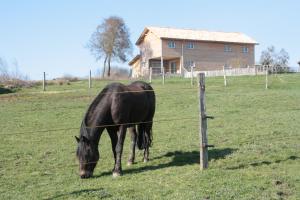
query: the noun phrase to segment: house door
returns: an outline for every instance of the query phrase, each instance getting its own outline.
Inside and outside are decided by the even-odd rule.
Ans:
[[[175,74],[177,72],[177,68],[175,60],[174,62],[173,60],[170,64],[170,66],[171,70],[170,70],[172,74]]]

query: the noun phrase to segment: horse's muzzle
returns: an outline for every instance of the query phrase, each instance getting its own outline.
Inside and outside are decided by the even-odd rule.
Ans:
[[[91,175],[81,175],[81,177],[80,175],[81,179],[86,179],[91,177]]]
[[[91,172],[87,172],[81,171],[80,174],[81,179],[86,179],[92,177],[93,173]]]

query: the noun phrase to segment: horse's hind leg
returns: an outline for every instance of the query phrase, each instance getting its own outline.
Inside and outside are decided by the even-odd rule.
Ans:
[[[132,127],[130,127],[129,130],[131,134],[131,147],[130,145],[131,150],[129,158],[127,164],[127,165],[131,166],[130,165],[134,164],[135,158],[135,151],[137,136],[136,127],[134,126]]]
[[[148,147],[144,149],[144,160],[143,160],[145,163],[148,162],[149,158],[149,147]]]
[[[149,145],[145,147],[144,152],[144,160],[143,160],[145,163],[148,162],[149,158],[149,148],[150,146]],[[147,135],[147,137],[151,137],[152,125],[152,123],[148,123],[147,125],[146,123],[145,131]],[[149,139],[150,141],[150,138]]]

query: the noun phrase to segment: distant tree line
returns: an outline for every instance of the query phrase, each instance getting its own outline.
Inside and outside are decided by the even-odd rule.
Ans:
[[[22,74],[19,70],[19,66],[17,60],[14,60],[12,64],[10,66],[4,59],[0,57],[0,94],[13,92],[17,90],[19,88],[25,87],[29,87],[33,85],[33,83],[29,81],[27,80],[29,80],[28,76]]]
[[[8,64],[5,59],[4,59],[0,57],[0,83],[3,83],[8,81],[21,80],[27,80],[29,79],[28,76],[23,75],[19,70],[19,65],[16,59],[12,63],[12,65],[8,65]],[[15,70],[10,70],[10,68],[12,68]]]

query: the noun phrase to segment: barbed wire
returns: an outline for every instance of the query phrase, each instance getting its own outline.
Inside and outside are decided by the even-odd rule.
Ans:
[[[170,90],[170,88],[169,88],[165,90],[148,90],[145,92],[150,92],[154,91],[156,97],[165,97],[168,95],[173,95],[181,93],[185,93],[187,91],[194,92],[192,91],[197,92],[197,88],[195,87],[192,87],[188,88],[176,88],[177,91]],[[19,100],[23,103],[30,103],[35,102],[38,97],[40,102],[41,100],[41,96],[32,96],[24,97],[20,96],[16,97],[11,97],[14,99],[12,99],[8,96],[3,96],[5,97],[0,97],[0,102],[1,100],[3,101],[7,100],[9,101],[13,100],[17,101]],[[91,94],[90,92],[90,94],[77,96],[69,96],[65,97],[65,99],[69,98],[74,99],[80,99],[84,98],[90,101],[98,96],[100,93]],[[111,92],[101,93],[104,94],[111,94],[116,93],[116,94],[135,93],[139,93],[144,91],[124,91],[122,92]],[[32,100],[33,101],[28,101],[28,100]]]
[[[16,111],[17,110],[11,110],[11,112],[17,112],[18,114],[23,113],[30,112],[41,111],[45,111],[55,109],[78,109],[78,106],[74,107],[76,106],[68,107],[70,106],[63,106],[57,107],[57,106],[55,107],[53,109],[53,107],[45,109],[46,108],[37,108],[24,110],[20,110]],[[128,93],[137,93],[137,92],[137,91],[125,91],[127,92],[112,92],[102,93],[105,94],[110,94],[117,93],[121,94]],[[88,99],[89,99],[90,102],[92,98],[93,99],[97,97],[97,95],[93,96],[85,95],[84,97]],[[196,91],[196,88],[185,88],[185,90],[194,91]],[[156,97],[161,96],[166,96],[166,92],[165,94],[158,94],[160,95],[155,94]],[[179,94],[180,92],[176,91],[178,92],[167,93],[170,94]],[[82,108],[86,108],[90,105],[85,105],[87,106],[81,106],[80,109]],[[148,90],[148,92],[153,91],[155,90]],[[76,97],[72,97],[72,99],[76,99]],[[183,93],[182,91],[182,87],[181,89],[181,93]],[[80,96],[79,98],[81,98],[84,96]],[[141,92],[143,91],[138,91],[138,92]],[[24,103],[23,99],[22,102],[23,103]],[[36,96],[35,99],[37,98]],[[175,96],[174,98],[176,98]]]
[[[141,122],[122,123],[110,124],[95,126],[87,126],[85,127],[90,129],[97,128],[104,128],[118,126],[129,126],[142,124],[151,123],[157,123],[173,121],[177,121],[192,120],[199,121],[199,119],[195,119],[195,117],[188,117],[184,118],[180,117],[182,118],[176,118],[162,119],[149,121]],[[60,128],[51,129],[30,131],[14,132],[10,133],[0,134],[0,136],[9,135],[16,135],[33,133],[52,132],[59,131],[78,130],[80,129],[80,126],[76,127]]]

